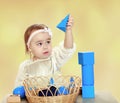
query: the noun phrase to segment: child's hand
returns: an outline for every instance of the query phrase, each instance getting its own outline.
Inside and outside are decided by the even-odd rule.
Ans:
[[[73,18],[70,14],[68,21],[66,29],[66,31],[71,30],[72,30],[73,25],[74,21],[73,22]]]
[[[68,20],[66,29],[64,43],[64,47],[70,49],[68,48],[73,48],[73,37],[72,33],[73,21],[73,17],[70,15]]]

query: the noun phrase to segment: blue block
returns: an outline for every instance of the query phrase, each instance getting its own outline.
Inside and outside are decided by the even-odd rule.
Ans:
[[[69,17],[69,13],[57,26],[57,28],[58,28],[63,31],[66,32],[66,28]]]
[[[93,65],[82,65],[82,85],[94,85],[94,70]]]
[[[25,95],[25,91],[24,86],[20,86],[16,87],[13,91],[13,94],[16,95],[20,95],[21,100],[22,99],[26,97]]]
[[[79,64],[83,65],[90,64],[94,64],[94,52],[79,52],[78,55],[78,60]]]
[[[94,86],[82,86],[82,98],[95,98]]]

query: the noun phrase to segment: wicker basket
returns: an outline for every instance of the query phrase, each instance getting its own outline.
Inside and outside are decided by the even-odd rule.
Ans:
[[[24,84],[23,82],[25,88],[26,96],[29,103],[73,103],[75,102],[77,97],[79,93],[79,91],[81,84],[81,80],[79,76],[62,76],[52,77],[54,81],[54,83],[52,84],[50,84],[50,77],[41,76],[39,77],[30,77],[24,80]],[[64,90],[60,91],[60,87],[65,87]],[[67,89],[67,95],[65,92]],[[52,91],[51,88],[52,88],[54,87],[54,88]],[[43,95],[38,95],[41,93]],[[54,93],[53,91],[54,89]],[[49,92],[49,96],[48,94]],[[45,91],[47,92],[44,92]]]

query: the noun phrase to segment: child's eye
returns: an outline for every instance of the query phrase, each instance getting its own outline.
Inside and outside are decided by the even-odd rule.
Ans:
[[[42,43],[39,43],[36,45],[41,46],[42,46]]]
[[[47,44],[50,44],[51,42],[52,41],[47,41]]]

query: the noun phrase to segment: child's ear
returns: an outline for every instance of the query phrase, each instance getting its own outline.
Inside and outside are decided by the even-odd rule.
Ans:
[[[31,52],[31,48],[29,46],[28,48],[29,52]]]

